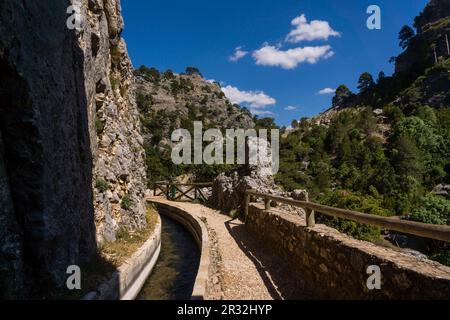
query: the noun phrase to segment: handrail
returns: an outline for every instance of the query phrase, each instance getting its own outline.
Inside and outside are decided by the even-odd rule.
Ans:
[[[245,215],[247,216],[251,196],[262,198],[265,200],[265,209],[270,210],[270,201],[274,201],[301,208],[306,209],[306,218],[307,226],[312,228],[315,224],[314,211],[330,216],[350,220],[364,224],[376,226],[404,233],[441,241],[450,242],[450,226],[435,225],[410,221],[406,221],[391,217],[385,217],[357,212],[349,210],[336,208],[307,201],[302,201],[276,196],[260,193],[254,190],[247,190],[245,202]]]
[[[202,188],[209,188],[213,186],[213,183],[175,183],[163,181],[164,182],[156,182],[153,184],[154,196],[165,195],[167,199],[174,201],[183,199],[183,197],[192,201],[200,200],[206,203],[207,199],[203,193]],[[187,190],[184,190],[180,187],[188,187]]]
[[[185,186],[193,186],[206,187],[210,187],[214,184],[212,182],[192,183],[174,183],[166,181],[158,181],[160,182],[155,182],[152,184],[163,185],[168,185]]]

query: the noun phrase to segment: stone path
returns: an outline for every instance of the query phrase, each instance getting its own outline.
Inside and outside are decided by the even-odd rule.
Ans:
[[[247,300],[280,299],[291,298],[295,289],[290,287],[289,278],[281,268],[279,261],[263,249],[261,245],[248,234],[243,223],[219,212],[199,204],[180,202],[172,202],[162,198],[158,198],[158,202],[165,203],[184,210],[206,222],[208,229],[213,229],[216,239],[210,243],[217,243],[220,259],[213,259],[212,263],[217,263],[219,275],[210,280],[215,283],[219,282],[222,290],[223,299]]]

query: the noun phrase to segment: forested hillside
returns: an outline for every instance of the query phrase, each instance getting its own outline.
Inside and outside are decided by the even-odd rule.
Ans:
[[[211,181],[220,173],[229,168],[225,165],[174,165],[171,159],[171,135],[174,130],[181,128],[189,130],[193,137],[194,121],[202,122],[204,131],[210,128],[226,129],[231,128],[251,129],[254,125],[252,117],[248,110],[232,103],[226,98],[218,83],[205,80],[198,69],[189,66],[183,74],[177,74],[169,70],[161,72],[154,68],[148,68],[142,65],[135,73],[137,84],[137,104],[139,109],[144,135],[149,184],[156,181],[179,178],[184,175],[186,179],[198,181]]]
[[[381,71],[376,80],[367,71],[361,75],[358,82],[358,93],[353,93],[343,84],[337,89],[331,109],[317,117],[293,122],[294,129],[282,138],[280,172],[276,180],[287,189],[307,188],[312,194],[312,198],[322,203],[379,215],[396,215],[422,222],[446,225],[450,225],[450,50],[447,43],[450,32],[450,2],[445,0],[431,2],[415,20],[416,31],[406,25],[399,34],[400,45],[406,50],[399,56],[391,60],[396,63],[396,72],[389,78]],[[380,237],[380,230],[340,220],[326,221],[357,238],[374,240]],[[449,263],[448,248],[439,244],[429,245],[429,253],[441,261]]]

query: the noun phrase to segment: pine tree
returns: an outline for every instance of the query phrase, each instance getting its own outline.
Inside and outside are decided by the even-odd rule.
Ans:
[[[340,85],[336,90],[335,96],[333,97],[332,102],[333,107],[344,107],[345,105],[353,94],[349,89],[348,87],[344,85]]]
[[[361,93],[365,92],[373,87],[375,83],[371,74],[367,72],[364,72],[360,77],[358,81],[358,89],[359,89]]]
[[[404,49],[406,49],[409,45],[412,39],[414,38],[415,34],[414,30],[410,27],[406,25],[400,30],[399,37],[400,42],[399,45]]]
[[[380,83],[380,81],[384,79],[385,77],[385,73],[382,71],[381,70],[378,76],[377,82]]]

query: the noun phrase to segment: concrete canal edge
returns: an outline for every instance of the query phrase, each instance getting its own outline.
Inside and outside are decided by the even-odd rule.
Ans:
[[[122,265],[112,275],[109,280],[100,285],[95,292],[93,291],[84,296],[83,300],[132,300],[136,298],[146,281],[154,267],[158,259],[161,248],[161,233],[162,227],[161,220],[158,216],[158,220],[153,233],[145,243]]]
[[[200,253],[200,260],[199,267],[196,278],[191,297],[191,300],[206,300],[206,293],[207,283],[209,276],[210,257],[209,252],[209,238],[207,228],[203,221],[186,211],[181,209],[156,200],[151,200],[152,203],[156,205],[159,213],[168,217],[182,224],[191,234],[199,247]]]

